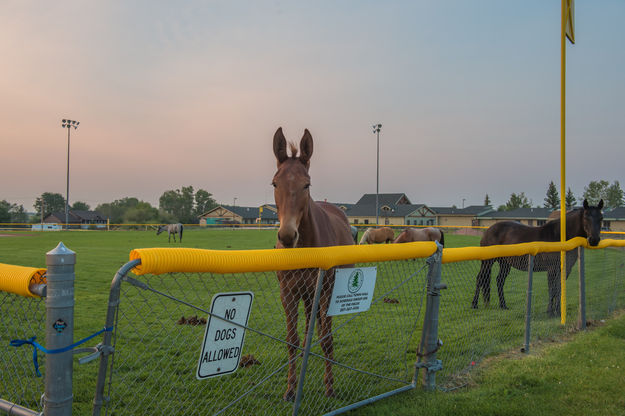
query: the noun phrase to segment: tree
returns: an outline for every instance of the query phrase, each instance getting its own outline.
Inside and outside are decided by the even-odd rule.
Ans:
[[[70,209],[72,210],[81,211],[88,211],[90,210],[90,206],[84,202],[80,201],[76,201],[71,207]]]
[[[512,193],[509,200],[503,205],[498,208],[499,211],[508,211],[513,210],[519,208],[531,208],[531,200],[529,200],[523,192],[518,194]]]
[[[488,194],[485,195],[484,204],[485,206],[489,206],[491,205],[491,201]]]
[[[619,181],[614,181],[614,183],[607,188],[604,200],[606,207],[611,208],[615,208],[620,207],[624,205],[624,193],[620,186]]]
[[[212,209],[217,206],[217,202],[212,198],[212,194],[200,188],[195,194],[195,216],[197,217]]]
[[[22,205],[11,203],[5,200],[0,200],[0,223],[27,223],[27,215]]]
[[[33,206],[38,214],[42,213],[41,212],[42,201],[43,202],[44,208],[44,217],[53,212],[65,212],[65,199],[62,195],[58,193],[54,193],[44,192],[41,197],[37,198]]]
[[[566,209],[569,210],[573,208],[577,202],[575,197],[570,187],[569,187],[567,191],[566,197],[565,200]]]
[[[96,207],[96,211],[97,211],[104,216],[109,218],[109,221],[114,224],[123,222],[126,211],[137,206],[140,202],[137,198],[133,197],[126,197],[115,201],[111,203],[107,203],[101,204]]]
[[[603,199],[606,208],[611,209],[623,206],[624,202],[624,194],[618,181],[614,181],[611,186],[608,181],[603,180],[598,181],[591,181],[584,189],[583,198],[587,200],[590,205],[598,205],[599,200]]]
[[[143,224],[148,223],[152,223],[159,222],[159,211],[150,204],[146,202],[140,201],[135,206],[128,209],[124,214],[124,222],[129,223]]]
[[[547,191],[545,199],[544,198],[545,203],[544,207],[552,209],[558,209],[560,205],[560,200],[558,191],[553,181],[550,181]]]
[[[177,219],[177,221],[184,223],[197,223],[199,215],[217,205],[211,194],[204,190],[199,189],[196,193],[191,185],[180,189],[172,190],[168,190],[163,193],[159,199],[159,208]]]

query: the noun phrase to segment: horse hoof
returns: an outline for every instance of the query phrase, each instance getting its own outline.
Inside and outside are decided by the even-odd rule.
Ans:
[[[327,396],[325,397],[335,397],[335,393],[333,389],[326,389],[325,395]]]
[[[294,402],[295,400],[295,392],[292,390],[287,390],[284,394],[283,396],[283,400],[287,402]]]
[[[509,310],[509,309],[506,305],[502,305],[499,307],[503,310]]]
[[[472,304],[472,309],[478,309],[478,305],[476,304]]]

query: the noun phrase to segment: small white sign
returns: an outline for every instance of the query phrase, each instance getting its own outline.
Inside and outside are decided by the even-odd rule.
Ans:
[[[370,307],[374,292],[377,273],[377,267],[363,267],[361,268],[344,268],[336,269],[334,286],[330,303],[327,314],[330,316],[346,314],[367,311]]]
[[[223,293],[215,294],[212,300],[210,314],[207,319],[207,323],[196,375],[199,380],[235,372],[238,368],[242,352],[245,330],[242,326],[247,326],[253,299],[253,292],[237,292],[235,293]],[[225,321],[217,317],[221,317],[240,325],[238,325]]]

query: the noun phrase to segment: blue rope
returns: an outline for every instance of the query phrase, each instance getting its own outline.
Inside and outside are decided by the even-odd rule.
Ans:
[[[33,361],[37,377],[41,377],[37,357],[37,349],[38,349],[47,354],[56,354],[66,352],[71,350],[78,346],[103,333],[104,332],[109,332],[113,330],[113,327],[104,327],[103,329],[85,338],[66,347],[61,348],[49,350],[44,347],[35,341],[36,335],[27,340],[20,340],[18,339],[10,341],[10,345],[15,347],[19,347],[23,345],[28,344],[33,346]]]

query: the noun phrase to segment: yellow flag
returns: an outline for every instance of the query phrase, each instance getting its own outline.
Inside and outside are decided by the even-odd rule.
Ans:
[[[565,34],[566,36],[572,44],[575,44],[574,25],[574,0],[565,0],[566,4],[566,15]]]

